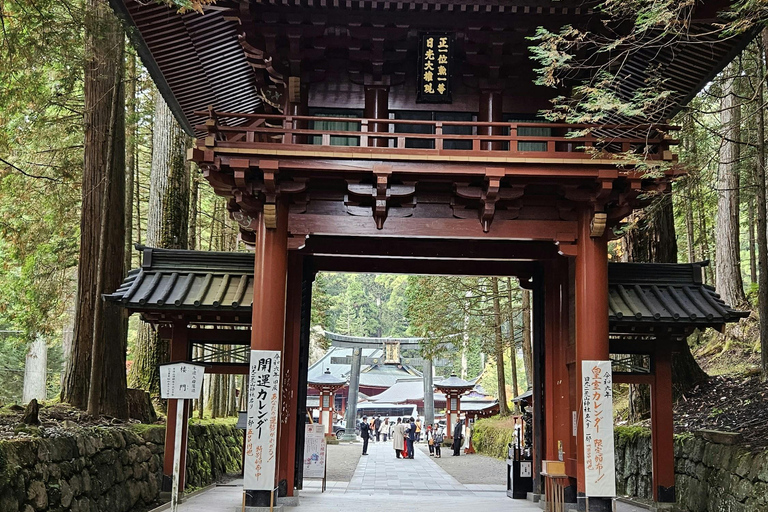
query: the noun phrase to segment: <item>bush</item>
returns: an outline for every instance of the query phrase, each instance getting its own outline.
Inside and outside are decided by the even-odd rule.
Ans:
[[[508,445],[513,442],[514,436],[514,423],[512,419],[505,417],[494,416],[496,417],[478,420],[474,425],[472,436],[473,445],[476,451],[483,454],[497,458],[506,459],[508,452]]]

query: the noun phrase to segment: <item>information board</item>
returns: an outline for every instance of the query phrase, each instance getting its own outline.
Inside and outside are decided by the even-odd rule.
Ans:
[[[159,365],[161,390],[161,399],[199,399],[202,388],[202,384],[205,366],[186,362],[176,362],[167,364]]]
[[[590,497],[614,497],[616,493],[614,447],[614,437],[612,399],[612,370],[610,361],[586,361],[582,362],[582,389],[585,483],[585,496]]]
[[[251,350],[248,391],[247,417],[244,465],[244,481],[243,485],[245,490],[273,490],[275,482],[276,451],[279,403],[281,356],[280,351]]]
[[[306,478],[325,478],[326,451],[325,430],[324,425],[315,423],[317,424],[305,424],[305,431],[304,464],[303,476]]]

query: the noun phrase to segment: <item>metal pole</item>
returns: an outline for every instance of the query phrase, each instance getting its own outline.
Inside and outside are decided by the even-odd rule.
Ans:
[[[342,440],[352,441],[356,440],[355,428],[359,387],[359,382],[361,366],[362,348],[353,348],[352,362],[351,367],[348,400],[347,408],[345,433]]]
[[[177,399],[176,410],[177,410],[175,430],[173,469],[173,476],[171,500],[171,512],[177,512],[179,503],[179,482],[182,469],[180,466],[181,462],[182,428],[184,424],[185,403],[185,399]]]
[[[433,377],[433,363],[432,359],[426,359],[423,368],[424,396],[424,412],[426,425],[434,425],[434,400]]]

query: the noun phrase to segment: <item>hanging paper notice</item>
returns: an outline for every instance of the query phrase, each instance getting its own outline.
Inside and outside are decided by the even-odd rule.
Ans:
[[[163,364],[159,366],[160,373],[161,395],[161,399],[199,399],[202,388],[202,384],[205,366],[186,362],[175,362]]]
[[[582,393],[585,477],[585,496],[602,497],[612,497],[616,496],[615,479],[614,438],[612,400],[612,373],[610,361],[586,361],[582,362]]]
[[[321,424],[306,424],[305,430],[304,467],[303,476],[306,478],[324,478],[325,474],[326,452],[325,427]]]
[[[249,380],[244,470],[244,490],[270,490],[274,488],[279,400],[281,358],[280,351],[251,350]]]

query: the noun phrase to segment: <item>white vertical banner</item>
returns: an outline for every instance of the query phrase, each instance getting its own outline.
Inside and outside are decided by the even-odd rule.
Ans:
[[[248,393],[244,473],[244,490],[273,490],[275,486],[275,477],[277,450],[277,435],[280,395],[281,355],[280,351],[260,350],[251,350]]]
[[[612,394],[612,370],[610,361],[593,361],[583,360],[582,365],[582,389],[585,483],[585,496],[590,497],[612,497],[616,495]]]

